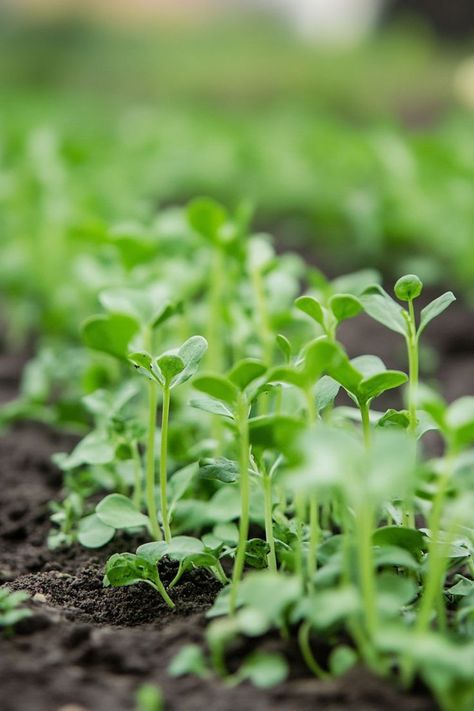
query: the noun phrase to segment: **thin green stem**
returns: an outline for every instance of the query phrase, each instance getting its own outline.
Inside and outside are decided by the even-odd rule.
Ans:
[[[167,463],[168,441],[168,428],[171,390],[167,384],[163,388],[162,421],[161,434],[160,469],[160,487],[161,509],[162,520],[165,539],[168,544],[171,540],[171,532],[169,519],[167,495]]]
[[[219,560],[218,560],[216,564],[213,569],[214,572],[217,578],[222,585],[225,585],[229,583],[229,580]]]
[[[367,448],[371,446],[371,436],[370,411],[368,402],[364,401],[360,401],[359,406],[361,415],[363,435],[365,444]]]
[[[260,269],[253,269],[251,273],[252,284],[255,296],[257,312],[259,324],[259,331],[262,348],[263,358],[264,362],[269,366],[272,362],[273,350],[273,339],[264,284]]]
[[[246,397],[242,394],[240,400],[237,414],[237,418],[239,430],[239,460],[240,482],[241,510],[239,529],[239,538],[236,556],[233,571],[230,598],[230,613],[234,615],[237,607],[237,599],[238,585],[241,579],[243,571],[248,537],[249,523],[250,488],[249,469],[249,444],[248,421],[248,405]]]
[[[316,404],[313,389],[314,388],[310,387],[305,390],[306,405],[308,421],[311,424],[315,422],[317,418]]]
[[[419,365],[418,342],[416,331],[416,323],[413,302],[412,300],[408,302],[409,316],[409,332],[407,340],[409,365],[409,394],[408,398],[409,420],[409,429],[412,434],[416,436],[417,424],[417,413],[416,409],[419,374]]]
[[[413,300],[408,301],[408,330],[407,343],[409,374],[408,397],[409,425],[409,432],[415,439],[417,432],[417,396],[419,376],[419,362],[418,339],[416,331],[416,321]],[[402,503],[402,524],[406,527],[415,528],[415,519],[413,502],[407,499]]]
[[[306,574],[304,556],[304,542],[303,544],[304,527],[306,515],[306,502],[304,494],[300,493],[296,493],[294,501],[295,507],[295,515],[297,534],[295,564],[295,571],[301,581],[303,591],[306,587]]]
[[[427,631],[433,614],[439,605],[446,569],[446,551],[449,546],[449,540],[440,541],[442,514],[451,476],[452,454],[448,454],[448,466],[440,480],[429,519],[430,539],[428,551],[428,568],[423,592],[419,606],[415,627],[416,633],[421,636]],[[408,688],[412,682],[414,671],[414,665],[412,657],[408,654],[403,658],[401,666],[403,682]],[[445,623],[445,611],[443,607],[443,613],[440,617],[441,626]]]
[[[156,424],[157,402],[157,383],[150,381],[148,386],[149,390],[149,408],[146,457],[146,500],[148,515],[150,520],[151,532],[155,540],[162,540],[162,534],[158,523],[155,493],[155,438]]]
[[[359,508],[357,519],[357,541],[360,583],[362,597],[364,605],[365,619],[365,623],[366,629],[369,639],[373,640],[377,631],[378,621],[377,605],[372,542],[373,524],[374,517],[370,506],[364,502]]]
[[[160,594],[170,609],[175,609],[175,604],[170,597],[167,592],[159,576],[157,571],[156,578],[153,584],[156,589]]]
[[[298,643],[303,658],[306,664],[316,677],[320,679],[325,679],[329,677],[329,674],[323,670],[316,660],[312,652],[309,639],[311,628],[311,623],[305,620],[301,625],[298,631]]]
[[[208,345],[207,362],[210,369],[217,372],[221,371],[222,365],[221,328],[222,316],[222,302],[224,267],[223,250],[217,245],[213,250],[209,289],[209,315],[207,327],[207,337]]]
[[[142,480],[143,476],[141,460],[137,442],[133,441],[131,446],[134,471],[134,481],[133,498],[133,502],[136,508],[140,508],[141,504],[142,496]]]
[[[276,572],[277,568],[274,534],[273,533],[273,515],[272,511],[273,507],[272,494],[272,483],[271,478],[265,471],[262,475],[264,498],[264,506],[265,526],[266,540],[270,548],[267,558],[269,570]]]
[[[317,553],[320,537],[319,510],[317,496],[317,495],[313,493],[310,497],[309,504],[309,515],[310,533],[308,555],[308,578],[310,586],[312,586],[317,567]]]
[[[176,574],[172,580],[169,585],[170,590],[171,589],[178,583],[184,572],[184,562],[180,561],[178,568],[178,570]]]

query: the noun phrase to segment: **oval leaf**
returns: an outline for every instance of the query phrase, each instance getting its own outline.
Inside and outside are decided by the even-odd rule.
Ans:
[[[129,528],[140,526],[148,526],[149,522],[149,518],[135,508],[131,500],[124,496],[119,494],[110,494],[103,499],[96,507],[96,514],[103,523],[116,529]]]

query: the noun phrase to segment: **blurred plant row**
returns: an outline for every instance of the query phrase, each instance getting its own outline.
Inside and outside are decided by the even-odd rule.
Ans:
[[[254,221],[262,230],[276,228],[279,242],[324,259],[329,252],[331,264],[346,270],[348,265],[374,266],[400,274],[408,265],[430,283],[453,280],[472,295],[474,260],[472,184],[474,177],[472,118],[458,116],[431,130],[408,135],[394,126],[380,124],[364,129],[304,107],[291,109],[282,105],[265,110],[226,111],[187,106],[106,109],[100,106],[56,105],[29,97],[23,101],[14,99],[1,119],[0,170],[0,227],[2,234],[1,284],[17,335],[33,330],[77,335],[77,322],[94,308],[97,291],[106,284],[140,281],[140,268],[130,244],[138,245],[152,259],[169,241],[185,239],[180,210],[157,208],[182,203],[195,194],[209,193],[234,209],[239,195],[256,211]]]

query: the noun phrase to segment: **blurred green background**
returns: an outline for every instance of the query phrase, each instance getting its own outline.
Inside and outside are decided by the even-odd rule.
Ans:
[[[419,3],[423,13],[413,14],[412,4],[342,0],[339,16],[299,15],[284,1],[233,3],[224,14],[211,2],[187,0],[179,10],[169,2],[57,3],[24,0],[3,6],[0,22],[0,277],[3,299],[21,329],[54,327],[48,312],[62,297],[61,285],[74,286],[80,295],[85,279],[93,292],[97,255],[111,229],[147,230],[161,208],[169,213],[193,196],[207,194],[233,207],[245,199],[254,205],[256,229],[273,232],[280,248],[296,249],[331,273],[374,265],[393,277],[406,270],[418,272],[429,283],[445,283],[474,299],[474,32],[471,3],[459,2],[459,17],[446,16],[445,3]],[[362,10],[368,14],[362,27],[347,22],[349,7],[360,19]]]

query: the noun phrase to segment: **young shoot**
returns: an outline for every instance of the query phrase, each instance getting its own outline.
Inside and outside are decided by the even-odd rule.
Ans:
[[[179,348],[173,351],[169,351],[156,358],[145,352],[136,352],[129,355],[129,359],[140,374],[147,378],[149,382],[149,414],[147,444],[146,485],[146,496],[148,513],[154,538],[159,541],[162,537],[158,523],[155,496],[155,475],[154,444],[156,423],[157,397],[158,387],[162,390],[161,444],[160,449],[160,466],[159,477],[161,516],[165,540],[169,543],[171,539],[171,532],[168,508],[167,487],[167,476],[168,431],[171,395],[171,391],[176,387],[186,382],[194,376],[207,349],[207,340],[200,336],[194,336],[189,339]]]

